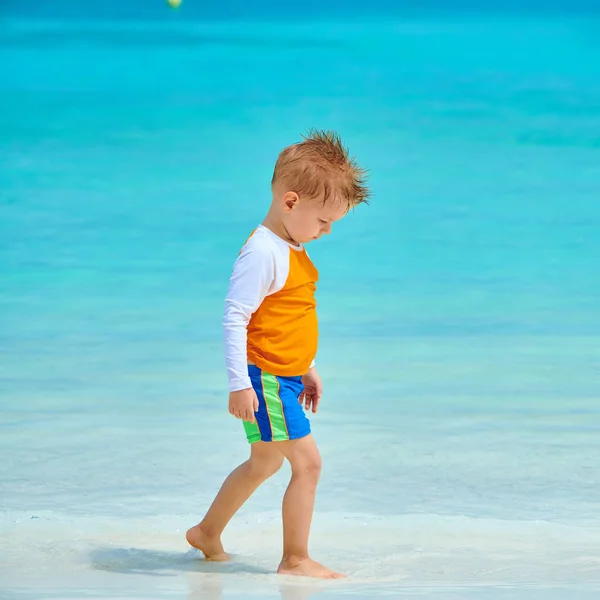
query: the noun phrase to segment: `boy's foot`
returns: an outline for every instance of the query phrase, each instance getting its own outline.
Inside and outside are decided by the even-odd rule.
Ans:
[[[292,558],[288,558],[279,565],[278,574],[311,577],[325,579],[335,579],[344,578],[345,575],[335,572],[309,558],[299,560]]]
[[[225,552],[221,542],[220,537],[212,537],[207,535],[202,529],[199,524],[187,530],[186,539],[191,546],[201,551],[205,555],[206,560],[218,562],[227,561],[229,558]]]

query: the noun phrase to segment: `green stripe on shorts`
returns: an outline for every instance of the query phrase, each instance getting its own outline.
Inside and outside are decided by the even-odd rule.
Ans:
[[[248,442],[251,443],[261,440],[261,435],[259,427],[256,420],[252,423],[243,420],[243,424],[247,438]]]
[[[276,376],[263,372],[261,374],[265,401],[271,425],[273,441],[283,441],[289,439],[283,408],[282,402],[279,395],[279,383]]]

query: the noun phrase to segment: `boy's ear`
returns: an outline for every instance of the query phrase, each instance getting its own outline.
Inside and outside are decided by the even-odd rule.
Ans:
[[[298,202],[299,200],[299,195],[295,192],[286,192],[282,198],[282,203],[283,209],[287,212],[291,211]]]

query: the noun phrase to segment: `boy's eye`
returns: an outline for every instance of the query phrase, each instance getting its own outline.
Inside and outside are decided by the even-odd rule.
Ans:
[[[320,219],[319,218],[319,222],[322,224],[327,224],[327,221]]]

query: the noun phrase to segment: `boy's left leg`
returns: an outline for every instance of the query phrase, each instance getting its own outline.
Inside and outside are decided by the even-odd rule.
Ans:
[[[202,551],[207,560],[220,561],[227,560],[221,541],[221,534],[230,520],[258,487],[262,483],[277,472],[283,463],[284,457],[276,443],[259,441],[251,444],[251,455],[249,460],[237,467],[226,479],[203,520],[197,525],[187,531],[186,538],[190,545]]]

